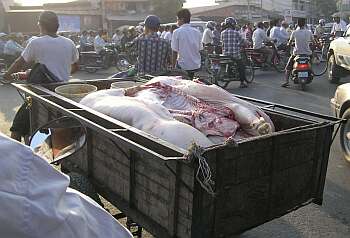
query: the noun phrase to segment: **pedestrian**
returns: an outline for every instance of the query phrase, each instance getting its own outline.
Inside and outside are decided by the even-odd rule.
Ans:
[[[170,31],[171,25],[166,25],[163,32],[161,34],[160,38],[165,39],[165,35]]]
[[[204,31],[202,39],[202,43],[204,47],[207,46],[212,46],[214,42],[214,36],[213,31],[215,27],[215,22],[210,21],[206,23],[206,29]]]
[[[201,41],[202,39],[202,35],[200,31],[190,25],[191,16],[191,12],[187,9],[182,9],[177,12],[177,23],[179,28],[174,31],[172,38],[171,46],[173,51],[173,56],[172,63],[173,67],[176,67],[183,70],[187,71],[189,77],[192,78],[194,77],[194,72],[200,69],[201,65],[201,59],[200,50],[202,49],[202,45]]]
[[[241,88],[245,88],[249,86],[246,84],[246,80],[245,67],[242,60],[241,49],[242,46],[245,45],[245,41],[242,37],[240,33],[236,30],[237,21],[232,17],[230,17],[225,19],[225,22],[226,28],[221,34],[221,39],[223,47],[223,55],[228,56],[229,56],[234,59],[237,64],[241,84],[240,85]]]
[[[118,46],[121,44],[121,40],[122,36],[121,37],[120,30],[118,29],[116,29],[115,32],[112,37],[112,43],[113,43]]]
[[[8,36],[7,41],[4,46],[4,50],[3,52],[6,60],[11,64],[20,56],[24,49],[17,41],[16,35],[15,34],[11,34],[9,35]]]
[[[0,55],[1,57],[4,53],[4,50],[6,42],[7,34],[3,33],[0,33]]]
[[[266,58],[266,62],[269,63],[271,62],[272,57],[273,53],[272,49],[271,49],[264,44],[265,43],[271,41],[272,39],[268,37],[266,31],[264,30],[264,26],[263,22],[258,22],[257,24],[257,28],[253,33],[253,38],[252,36],[253,44],[253,49],[257,52],[264,54]]]
[[[341,19],[341,17],[335,14],[334,16],[333,14],[333,20],[334,22],[332,27],[331,34],[336,35],[337,33],[340,34],[337,32],[343,33],[341,32],[346,32],[347,28],[347,25],[345,21]]]
[[[39,18],[39,27],[41,36],[31,40],[20,56],[8,70],[4,76],[4,80],[11,80],[11,75],[22,70],[26,69],[26,66],[32,63],[39,63],[45,65],[50,72],[55,76],[57,80],[64,82],[69,80],[70,74],[78,70],[78,64],[79,54],[73,41],[64,37],[56,35],[59,27],[59,23],[57,15],[53,12],[49,11],[43,11]],[[29,134],[29,112],[26,104],[23,104],[16,115],[11,128],[11,137],[21,142],[21,137]]]
[[[84,30],[81,35],[79,41],[79,42],[81,49],[83,52],[87,50],[86,49],[88,44],[88,32],[85,30]]]
[[[174,24],[170,26],[170,31],[166,33],[166,36],[165,34],[164,39],[171,43],[173,33],[177,28],[178,27]]]
[[[252,36],[253,34],[252,25],[251,23],[247,23],[246,26],[245,35],[245,39],[250,43],[252,43]]]
[[[100,30],[96,36],[94,40],[94,48],[95,52],[99,54],[103,52],[104,48],[105,47],[107,43],[106,42],[103,38],[104,32],[104,30]]]

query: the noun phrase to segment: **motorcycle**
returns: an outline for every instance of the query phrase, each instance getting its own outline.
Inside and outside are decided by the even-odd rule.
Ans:
[[[210,83],[215,84],[223,88],[226,88],[230,82],[235,81],[240,81],[240,76],[239,74],[237,61],[233,58],[229,56],[222,55],[218,55],[214,54],[215,55],[209,55],[210,64],[208,67],[208,72],[210,76],[209,79]],[[244,61],[245,66],[246,76],[246,83],[250,83],[254,80],[255,76],[255,71],[250,59]]]
[[[300,84],[303,91],[307,90],[306,89],[306,85],[311,83],[313,80],[314,75],[312,69],[310,56],[304,55],[297,55],[294,60],[293,71],[292,69],[291,77],[295,85],[296,84]]]

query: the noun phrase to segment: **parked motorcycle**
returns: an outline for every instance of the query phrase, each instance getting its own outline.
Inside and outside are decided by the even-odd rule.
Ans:
[[[297,55],[294,60],[293,71],[292,69],[291,77],[292,79],[295,84],[300,84],[303,91],[306,90],[306,85],[311,83],[313,80],[314,75],[312,69],[310,56],[304,55]]]

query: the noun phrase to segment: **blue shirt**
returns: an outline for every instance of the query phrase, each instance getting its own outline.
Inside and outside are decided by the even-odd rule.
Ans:
[[[161,38],[155,33],[151,35],[142,36],[136,39],[135,42],[137,54],[137,66],[138,74],[157,74],[161,73],[166,72],[168,60],[170,56],[171,50],[170,43],[166,40]]]

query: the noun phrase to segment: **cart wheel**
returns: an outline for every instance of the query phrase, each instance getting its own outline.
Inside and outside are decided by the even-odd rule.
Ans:
[[[84,194],[92,199],[96,202],[103,207],[104,206],[99,197],[93,185],[88,179],[88,178],[78,173],[72,172],[67,174],[70,178],[70,183],[69,187],[74,189]]]
[[[343,119],[347,119],[348,121],[345,123],[341,125],[340,134],[340,142],[344,155],[344,159],[349,162],[350,162],[350,108],[348,108],[344,113],[342,117]]]

